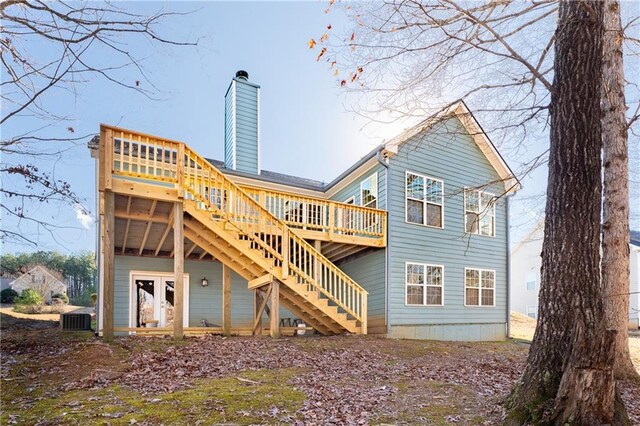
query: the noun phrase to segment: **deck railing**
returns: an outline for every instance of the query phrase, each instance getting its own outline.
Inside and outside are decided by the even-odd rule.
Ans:
[[[386,225],[386,211],[300,195],[282,192],[278,192],[251,187],[242,187],[252,197],[279,219],[291,227],[308,230],[364,237],[383,238],[385,233]]]
[[[385,237],[387,216],[386,211],[323,199],[245,186],[240,186],[244,191],[281,221],[293,228],[358,237],[381,239]],[[114,130],[114,168],[120,175],[148,179],[165,182],[176,182],[178,147],[181,142],[172,142],[121,130]],[[213,187],[208,197],[219,204],[226,202],[223,193],[217,193]]]
[[[173,183],[184,192],[184,198],[195,203],[199,209],[208,212],[212,220],[217,219],[225,220],[250,239],[253,248],[259,250],[265,259],[271,259],[274,267],[281,267],[283,280],[293,275],[299,284],[305,284],[310,291],[315,289],[362,324],[363,332],[366,334],[367,292],[302,238],[297,235],[281,220],[256,200],[255,195],[242,189],[202,157],[183,143],[163,140],[148,136],[112,128],[112,141],[106,145],[114,148],[105,152],[110,158],[104,164],[112,164],[112,174]],[[335,227],[339,230],[346,227]]]

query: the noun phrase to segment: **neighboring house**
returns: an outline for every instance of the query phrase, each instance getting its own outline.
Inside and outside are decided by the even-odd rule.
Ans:
[[[67,292],[67,285],[62,278],[57,273],[52,271],[44,266],[38,265],[19,277],[12,281],[9,286],[19,294],[26,289],[32,289],[42,295],[46,303],[50,303],[53,295]]]
[[[506,337],[508,280],[508,198],[519,186],[510,169],[462,102],[406,131],[398,137],[375,148],[329,184],[264,170],[260,161],[260,150],[280,148],[262,145],[260,134],[260,88],[239,70],[225,94],[224,161],[204,159],[184,143],[105,125],[89,146],[97,163],[100,220],[98,233],[99,273],[98,325],[100,333],[142,333],[154,327],[153,333],[222,333],[257,334],[268,330],[272,335],[293,334],[300,322],[322,334],[353,333],[383,333],[393,337],[451,340],[500,340]]]
[[[514,248],[511,255],[511,281],[510,304],[512,310],[525,314],[532,318],[537,320],[538,310],[538,296],[539,292],[542,244],[544,223],[540,221],[533,230],[520,241]],[[631,328],[639,328],[640,324],[640,232],[631,230],[630,241],[630,291],[629,324]]]
[[[15,279],[12,277],[6,277],[2,276],[4,277],[0,277],[0,291],[10,288],[10,283]]]
[[[544,228],[544,221],[539,221],[529,233],[523,237],[519,243],[515,246],[511,253],[510,278],[510,310],[522,313],[534,319],[537,319],[538,311],[538,297],[540,286],[540,279],[541,257]]]

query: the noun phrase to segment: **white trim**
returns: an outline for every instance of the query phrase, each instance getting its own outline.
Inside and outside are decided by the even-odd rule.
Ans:
[[[444,180],[432,177],[419,173],[414,172],[409,170],[405,170],[405,179],[403,184],[405,189],[404,204],[405,213],[404,218],[406,224],[422,226],[430,228],[439,229],[445,229],[445,208],[444,197],[445,187]],[[408,206],[407,199],[408,201],[407,188],[407,178],[408,174],[412,174],[423,178],[424,179],[428,179],[438,181],[441,183],[442,191],[441,197],[442,197],[441,205],[442,209],[441,216],[441,226],[429,225],[425,223],[427,219],[427,213],[426,208],[427,202],[426,200],[422,201],[423,203],[423,223],[419,223],[413,222],[408,221]],[[423,191],[426,191],[426,183],[423,189]],[[430,203],[430,204],[438,205],[434,203]]]
[[[257,174],[260,175],[261,173],[261,151],[260,128],[260,88],[258,87],[256,88],[257,94]]]
[[[144,271],[130,270],[129,277],[129,328],[133,328],[136,327],[135,314],[135,310],[133,305],[134,297],[134,276],[137,276],[145,278],[158,278],[162,279],[167,277],[175,280],[175,275],[172,271],[168,272],[158,271]],[[187,328],[189,325],[189,305],[190,283],[190,273],[184,273],[183,294],[183,325]],[[135,332],[129,332],[129,334],[135,334]]]
[[[445,293],[444,289],[445,283],[445,269],[444,265],[424,263],[422,262],[405,261],[404,276],[404,287],[405,291],[404,296],[404,303],[405,307],[414,308],[444,307],[445,303]],[[416,265],[420,265],[425,267],[425,279],[423,299],[424,304],[407,304],[407,286],[416,284],[407,284],[407,268],[409,264]],[[442,291],[441,300],[441,304],[426,304],[427,293],[426,289],[428,285],[426,283],[426,268],[428,266],[441,268],[441,286]],[[439,287],[437,286],[431,285],[431,287]]]
[[[464,295],[463,302],[465,307],[474,308],[496,308],[497,277],[496,270],[480,268],[469,267],[465,267],[464,270],[463,284],[464,286]],[[466,282],[466,274],[467,270],[474,270],[479,272],[479,288],[478,286],[479,294],[478,292],[479,304],[477,305],[467,305],[466,300],[467,287]],[[493,305],[482,305],[482,271],[487,272],[493,272],[494,287],[493,288]]]
[[[496,238],[497,231],[496,208],[497,198],[495,194],[487,191],[483,191],[479,189],[467,187],[463,187],[463,209],[464,233],[471,235],[478,235],[484,237]],[[488,211],[481,215],[482,212],[477,212],[479,221],[478,220],[477,232],[467,232],[467,210],[466,208],[467,192],[474,191],[478,193],[478,208],[480,209],[481,204],[481,200],[482,194],[490,195],[494,200],[492,204],[492,208],[493,226],[492,228],[493,232],[491,235],[485,235],[480,232],[480,222],[481,216],[486,215]]]
[[[351,204],[355,205],[355,196],[352,196],[348,198],[342,203],[347,204]]]

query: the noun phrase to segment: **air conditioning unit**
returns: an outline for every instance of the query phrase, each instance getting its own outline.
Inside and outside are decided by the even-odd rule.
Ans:
[[[61,315],[61,326],[62,330],[71,331],[86,330],[91,331],[91,314],[85,313],[66,313]]]

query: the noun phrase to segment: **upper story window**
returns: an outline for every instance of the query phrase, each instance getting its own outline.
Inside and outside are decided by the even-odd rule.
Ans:
[[[465,268],[465,306],[495,306],[495,271],[489,270]]]
[[[423,225],[442,228],[443,226],[443,181],[414,173],[406,172],[406,221],[410,223],[423,224]]]
[[[495,205],[496,197],[492,194],[478,190],[472,189],[465,189],[465,229],[467,233],[489,236],[495,236]]]
[[[374,173],[366,179],[362,181],[360,185],[361,205],[365,207],[377,208],[378,190],[377,173]]]
[[[421,305],[425,306],[434,305],[439,306],[443,305],[443,266],[413,263],[406,263],[406,305]]]

